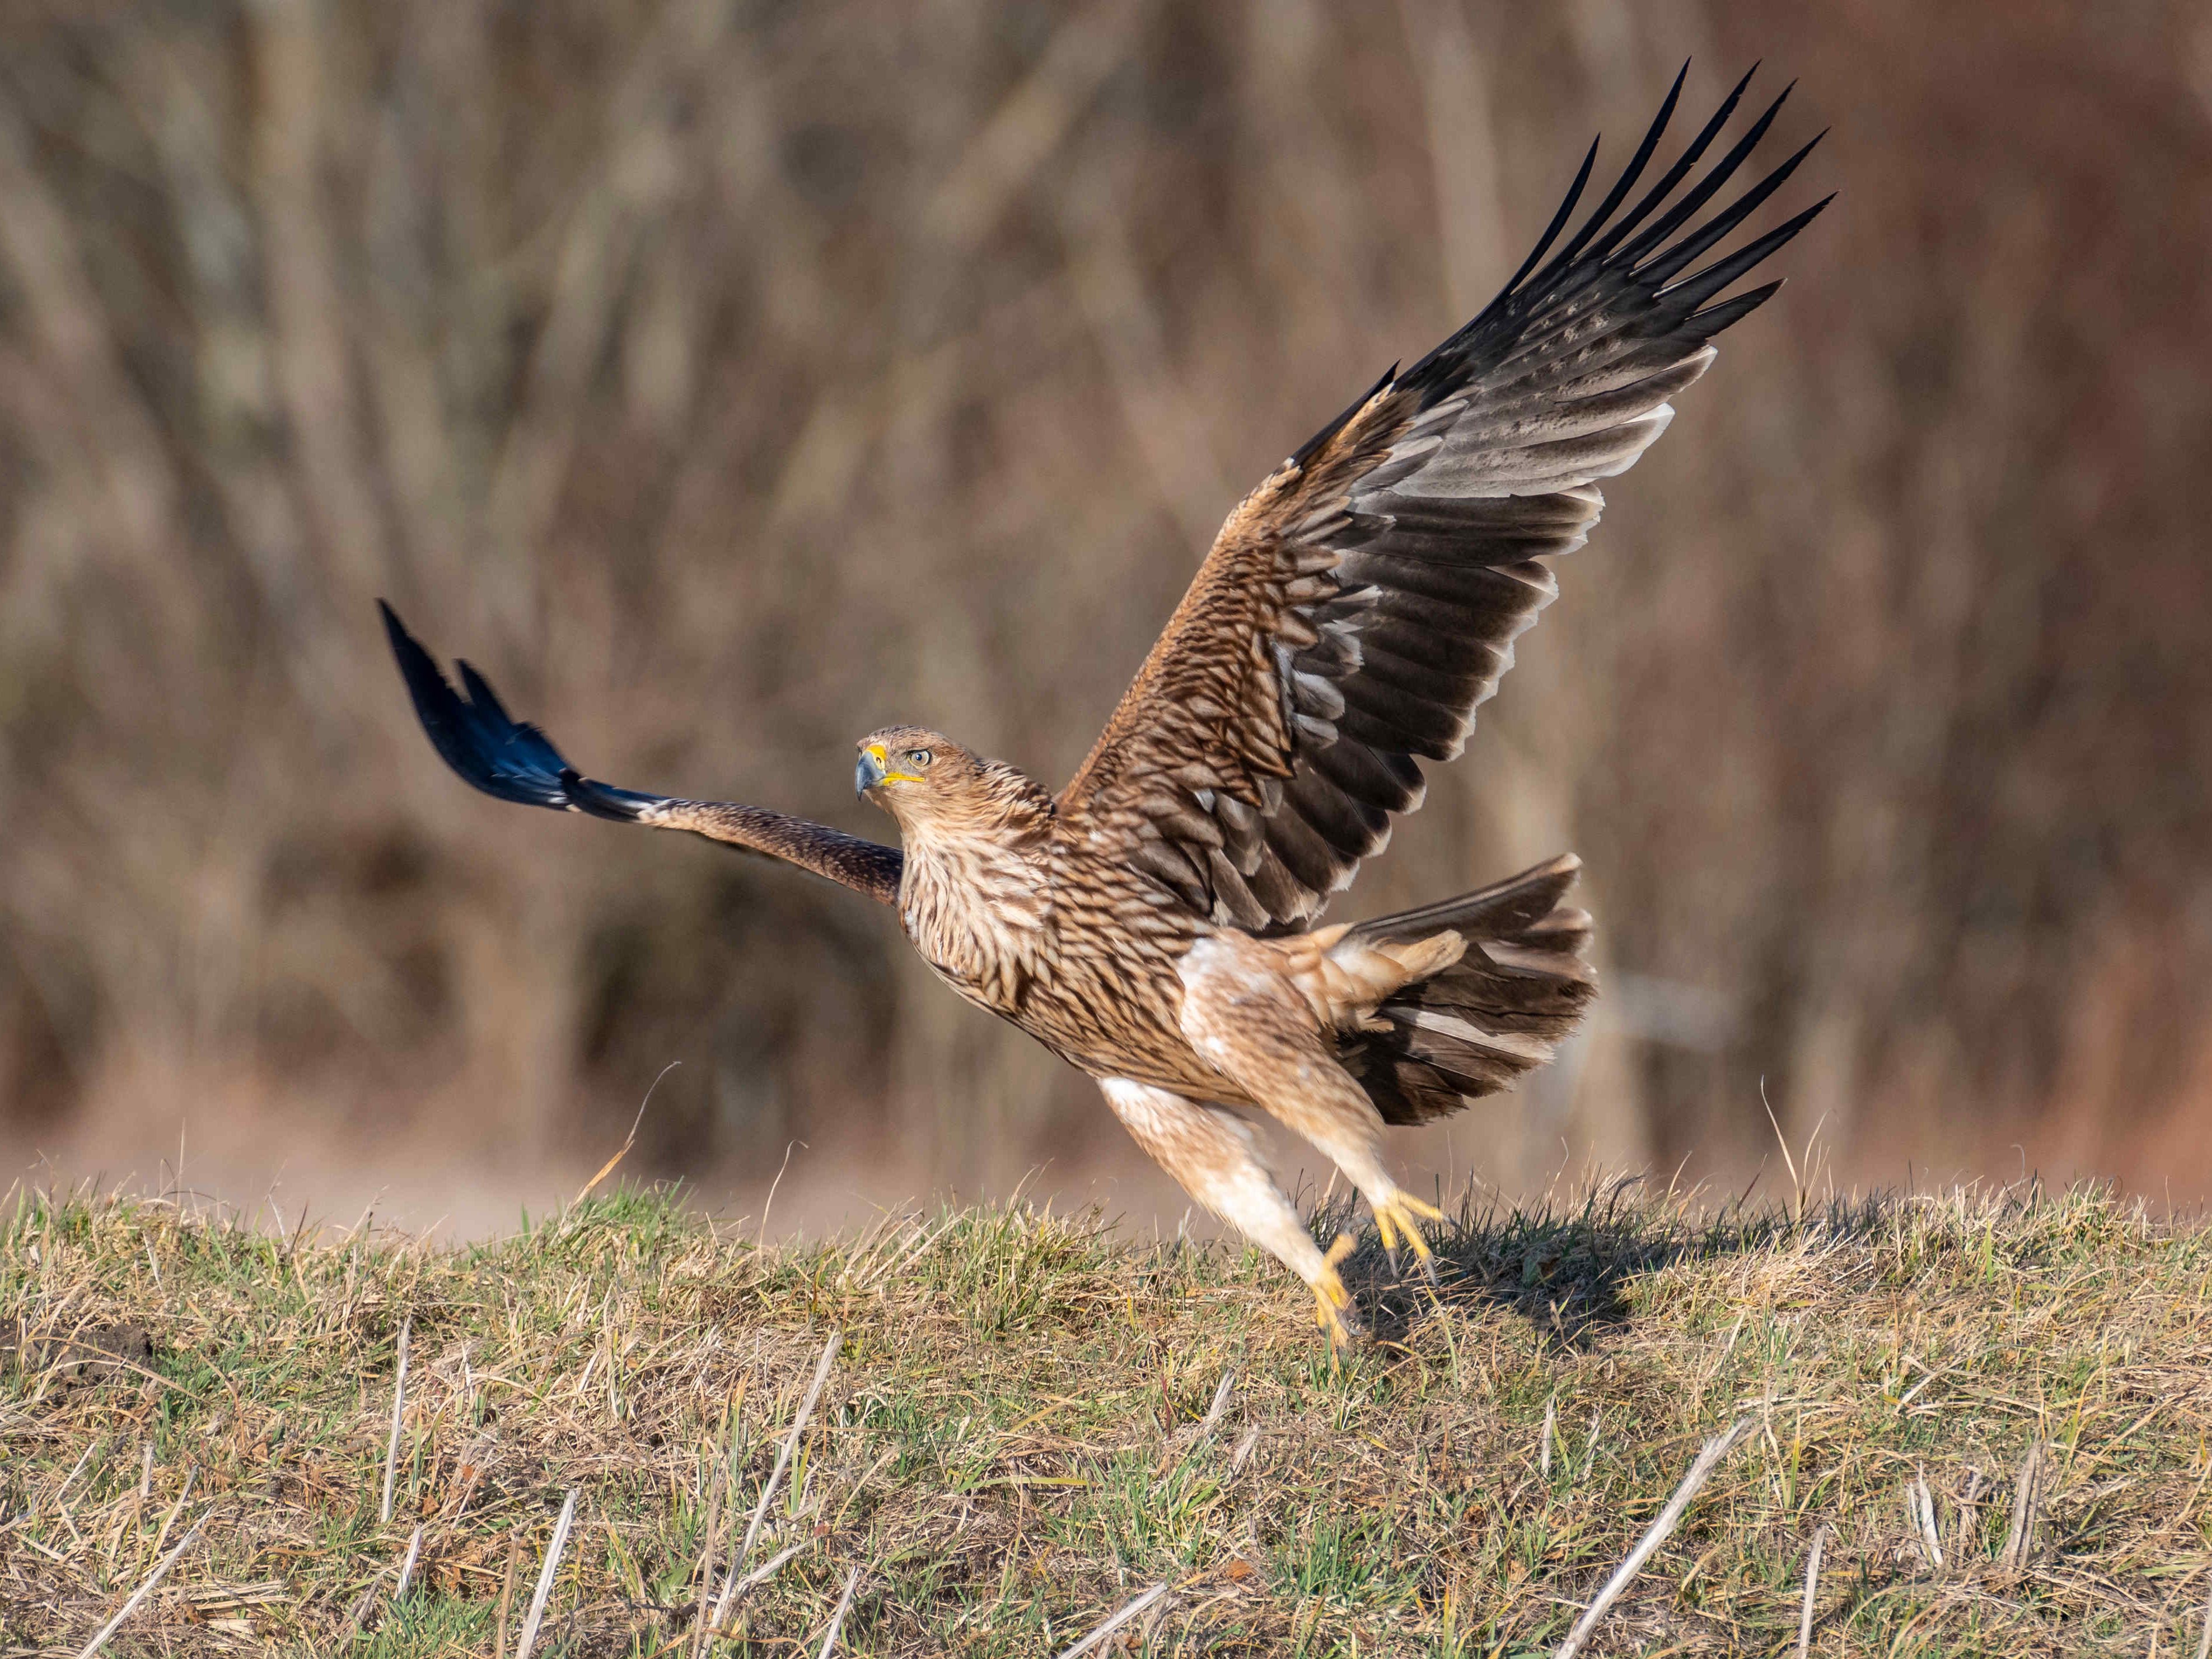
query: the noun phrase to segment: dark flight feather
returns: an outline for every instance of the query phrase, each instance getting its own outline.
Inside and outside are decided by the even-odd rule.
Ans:
[[[1419,761],[1455,757],[1512,659],[1512,642],[1557,592],[1545,562],[1581,546],[1603,506],[1596,481],[1626,470],[1672,417],[1671,402],[1711,365],[1711,339],[1774,292],[1772,283],[1729,300],[1720,294],[1803,229],[1825,200],[1694,274],[1674,280],[1747,221],[1798,170],[1816,137],[1711,214],[1706,206],[1740,173],[1779,115],[1786,88],[1712,164],[1698,170],[1749,86],[1747,74],[1660,179],[1624,210],[1656,155],[1684,86],[1679,75],[1620,176],[1577,228],[1567,230],[1592,175],[1594,148],[1527,260],[1479,315],[1401,373],[1394,371],[1314,435],[1230,518],[1198,576],[1089,758],[1058,799],[1060,813],[1149,870],[1164,862],[1139,842],[1183,846],[1173,887],[1178,897],[1220,922],[1265,906],[1272,932],[1305,927],[1389,837],[1391,817],[1419,804]],[[1267,857],[1253,868],[1250,834],[1218,843],[1199,826],[1235,809],[1261,816]],[[1245,849],[1224,861],[1239,873],[1240,890],[1225,897],[1208,878],[1217,845]]]
[[[447,766],[474,787],[502,800],[693,833],[747,851],[790,862],[885,902],[896,902],[903,865],[902,852],[801,819],[734,803],[694,801],[624,789],[580,776],[537,726],[514,720],[487,680],[465,661],[456,664],[462,690],[456,690],[387,603],[378,601],[389,641],[422,729]]]

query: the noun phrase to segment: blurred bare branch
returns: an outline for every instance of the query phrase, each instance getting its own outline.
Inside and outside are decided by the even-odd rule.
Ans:
[[[2212,144],[2203,19],[2175,3],[2111,19],[2056,4],[1930,15],[1899,0],[1782,12],[1726,0],[1509,11],[1463,0],[1005,6],[566,0],[520,12],[481,0],[241,0],[193,9],[27,8],[0,14],[0,1140],[100,1158],[174,1146],[176,1120],[250,1148],[326,1144],[360,1161],[427,1139],[455,1165],[550,1156],[586,1172],[673,1059],[627,1170],[766,1182],[783,1147],[899,1169],[900,1190],[1006,1188],[1029,1168],[1133,1167],[1082,1081],[940,992],[878,915],[711,849],[509,811],[461,791],[414,732],[368,605],[391,592],[441,648],[473,654],[594,771],[646,787],[750,799],[868,830],[844,789],[849,738],[893,718],[928,720],[1057,781],[1084,752],[1231,501],[1392,360],[1417,356],[1480,304],[1543,222],[1595,130],[1603,182],[1685,55],[1698,112],[1752,58],[1802,76],[1784,132],[1836,126],[1814,168],[1844,200],[1791,254],[1784,295],[1739,331],[1611,510],[1457,765],[1353,896],[1352,914],[1419,901],[1571,846],[1586,858],[1608,991],[1589,1035],[1526,1091],[1408,1153],[1526,1189],[1581,1152],[1730,1176],[1824,1122],[1841,1179],[1916,1166],[2095,1170],[2183,1194],[2212,1183],[2212,650],[2210,380]]]

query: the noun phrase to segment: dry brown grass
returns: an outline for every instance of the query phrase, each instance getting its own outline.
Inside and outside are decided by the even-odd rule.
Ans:
[[[133,1197],[27,1199],[0,1232],[0,1304],[14,1310],[13,1355],[0,1372],[0,1650],[74,1654],[194,1522],[202,1533],[105,1652],[486,1655],[516,1638],[564,1493],[578,1494],[538,1654],[684,1655],[786,1444],[790,1455],[744,1565],[781,1565],[737,1601],[720,1651],[814,1652],[849,1585],[842,1653],[1055,1653],[1155,1583],[1168,1589],[1112,1641],[1155,1652],[1506,1654],[1552,1646],[1669,1494],[1701,1442],[1739,1418],[1750,1428],[1597,1632],[1593,1651],[1784,1653],[1794,1649],[1808,1547],[1832,1528],[1814,1599],[1815,1653],[2186,1653],[2199,1637],[2211,1559],[2212,1238],[2097,1194],[1961,1193],[1717,1215],[1618,1185],[1556,1209],[1463,1211],[1440,1297],[1377,1281],[1371,1237],[1356,1261],[1389,1340],[1334,1364],[1304,1319],[1305,1294],[1249,1252],[1139,1240],[1029,1208],[887,1217],[863,1238],[774,1249],[648,1192],[591,1200],[505,1240],[456,1251],[379,1232],[295,1227]],[[390,1522],[378,1521],[401,1326],[410,1343]],[[800,1405],[830,1334],[843,1335],[811,1416]],[[404,1602],[392,1584],[419,1528],[419,1554]],[[2016,1504],[2015,1480],[2033,1446],[2042,1474]]]
[[[2212,334],[2212,52],[2197,0],[1931,7],[1923,0],[1566,0],[1565,3],[910,0],[221,0],[149,6],[85,0],[0,9],[0,1127],[83,1169],[228,1131],[243,1146],[338,1142],[334,1158],[463,1159],[603,1145],[675,1058],[637,1167],[767,1181],[791,1137],[893,1160],[898,1192],[995,1192],[1117,1137],[1087,1084],[957,1003],[848,896],[703,848],[501,807],[466,793],[424,748],[384,653],[370,600],[387,593],[441,649],[468,653],[590,769],[648,788],[744,797],[884,834],[849,798],[850,739],[894,718],[922,720],[1057,782],[1084,753],[1232,501],[1389,362],[1423,352],[1487,298],[1540,228],[1594,131],[1616,162],[1686,56],[1700,111],[1752,59],[1801,82],[1777,140],[1835,125],[1803,183],[1843,193],[1613,505],[1475,738],[1354,896],[1377,915],[1571,848],[1583,854],[1608,976],[1589,1048],[1473,1140],[1496,1182],[1540,1189],[1561,1139],[1615,1166],[1756,1161],[1762,1074],[1795,1139],[1824,1115],[1850,1169],[2085,1169],[2203,1190],[2209,1162],[2212,769],[2212,683],[2203,526],[2212,519],[2212,386],[2191,351]]]

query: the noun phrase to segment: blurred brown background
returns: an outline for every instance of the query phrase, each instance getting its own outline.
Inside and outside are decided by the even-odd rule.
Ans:
[[[1759,1084],[1799,1148],[1817,1126],[1841,1180],[2094,1171],[2178,1201],[2212,1190],[2212,25],[2186,3],[1488,3],[501,0],[27,4],[0,9],[0,1141],[8,1170],[155,1176],[182,1141],[193,1184],[498,1222],[596,1167],[666,1062],[630,1171],[691,1176],[709,1201],[756,1204],[794,1141],[781,1214],[825,1219],[909,1193],[1094,1192],[1139,1215],[1181,1211],[1078,1076],[935,986],[884,914],[830,887],[705,846],[494,804],[447,775],[416,730],[371,610],[387,593],[437,650],[471,656],[585,769],[633,787],[753,799],[889,837],[849,793],[851,738],[894,718],[933,723],[1056,784],[1081,756],[1233,499],[1389,362],[1417,356],[1485,301],[1542,225],[1593,131],[1617,167],[1686,56],[1692,125],[1753,58],[1802,82],[1771,146],[1836,129],[1780,205],[1844,194],[1781,261],[1791,286],[1741,330],[1613,505],[1476,737],[1350,902],[1358,915],[1455,891],[1564,848],[1585,856],[1608,990],[1590,1033],[1532,1088],[1396,1150],[1415,1166],[1522,1190],[1595,1161],[1737,1183],[1774,1152]]]

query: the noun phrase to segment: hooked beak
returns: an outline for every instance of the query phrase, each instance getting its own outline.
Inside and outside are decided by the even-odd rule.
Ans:
[[[884,781],[887,755],[882,745],[871,745],[860,752],[856,764],[855,777],[856,797],[864,798]]]

